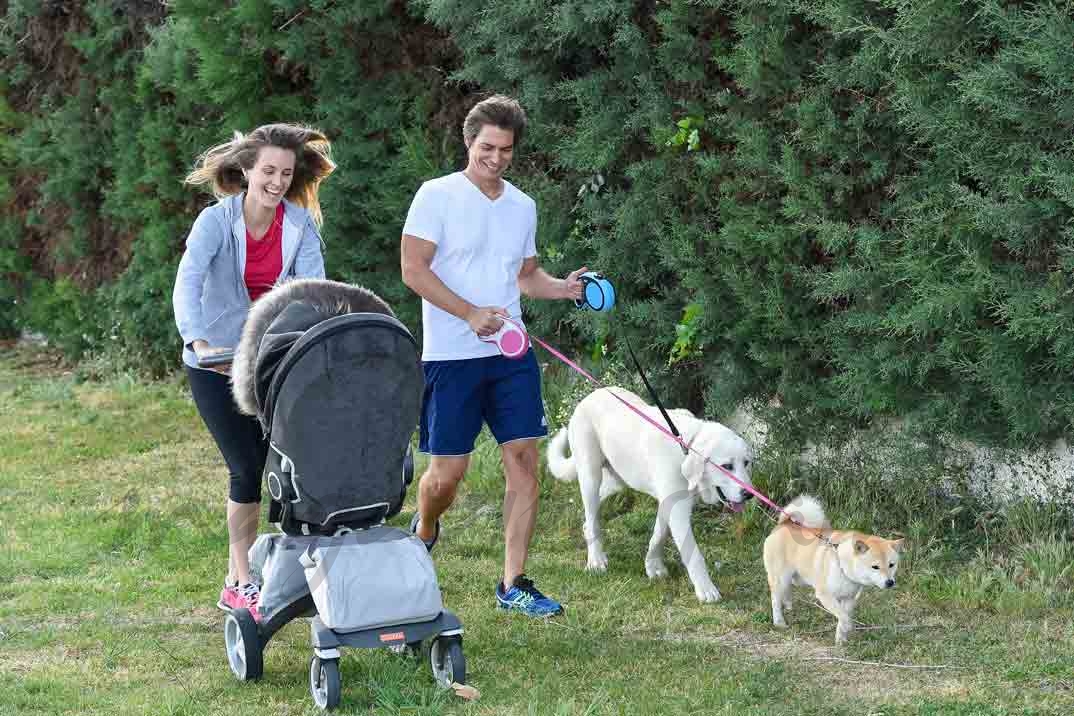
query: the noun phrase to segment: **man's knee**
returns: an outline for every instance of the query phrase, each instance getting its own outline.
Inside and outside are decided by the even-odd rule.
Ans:
[[[512,473],[517,472],[524,477],[536,480],[539,461],[539,455],[537,447],[537,441],[528,439],[506,443],[501,446],[503,459],[510,480]]]
[[[433,457],[426,471],[421,480],[421,484],[439,494],[453,494],[459,484],[465,476],[469,463],[469,457],[461,458],[456,457],[448,458],[441,458]]]
[[[503,446],[507,499],[513,510],[527,511],[534,508],[539,495],[538,472],[538,455],[535,441],[520,441],[520,443],[510,443]]]

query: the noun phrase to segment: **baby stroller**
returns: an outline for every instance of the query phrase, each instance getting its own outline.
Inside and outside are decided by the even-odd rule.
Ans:
[[[242,411],[257,416],[271,441],[264,474],[271,500],[269,519],[281,532],[259,536],[250,552],[251,570],[262,583],[258,620],[246,609],[230,610],[225,620],[225,645],[230,668],[241,681],[260,678],[265,647],[278,630],[297,617],[312,616],[309,682],[314,701],[324,710],[338,706],[341,694],[339,662],[341,647],[381,648],[420,656],[426,643],[434,677],[443,688],[466,681],[461,622],[443,607],[433,564],[423,543],[411,533],[383,524],[400,511],[413,471],[410,440],[419,416],[423,379],[416,342],[383,301],[365,289],[325,280],[298,280],[277,287],[254,303],[234,356],[232,372],[234,398]]]

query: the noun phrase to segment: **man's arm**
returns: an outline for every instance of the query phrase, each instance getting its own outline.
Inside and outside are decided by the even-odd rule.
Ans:
[[[476,307],[456,294],[432,271],[431,266],[437,247],[435,243],[404,233],[401,242],[401,263],[402,279],[405,285],[417,294],[437,307],[467,322],[479,336],[487,336],[497,331],[502,324],[502,320],[496,316],[497,312],[503,312],[503,308],[493,307]]]
[[[526,297],[541,299],[568,299],[581,300],[584,292],[584,286],[578,277],[589,269],[584,266],[571,273],[564,279],[558,279],[551,276],[540,267],[536,255],[524,259],[518,277],[518,284],[521,291]]]

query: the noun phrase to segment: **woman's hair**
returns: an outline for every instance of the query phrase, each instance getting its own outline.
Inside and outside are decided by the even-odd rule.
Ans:
[[[210,187],[213,194],[218,198],[234,195],[244,190],[246,186],[244,171],[252,169],[262,148],[269,146],[290,150],[295,153],[295,165],[291,183],[286,198],[308,210],[319,227],[323,223],[318,194],[320,183],[333,172],[336,166],[330,157],[330,142],[321,131],[307,127],[282,123],[262,125],[246,135],[236,131],[232,141],[207,149],[199,158],[196,167],[185,179],[186,184]]]
[[[476,104],[468,113],[463,124],[463,136],[465,145],[469,148],[471,144],[483,126],[490,124],[513,132],[513,145],[518,146],[521,141],[527,125],[527,117],[520,104],[515,100],[502,95],[494,95]]]

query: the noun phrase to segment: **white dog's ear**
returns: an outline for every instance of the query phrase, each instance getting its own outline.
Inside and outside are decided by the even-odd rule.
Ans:
[[[681,471],[688,484],[689,490],[694,491],[700,488],[701,481],[705,473],[705,461],[712,446],[713,438],[712,431],[703,426],[691,445],[691,449],[681,465]]]

